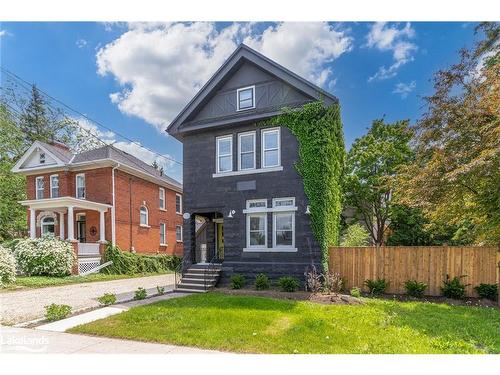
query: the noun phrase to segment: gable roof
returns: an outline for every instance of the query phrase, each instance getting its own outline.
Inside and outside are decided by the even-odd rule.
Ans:
[[[31,169],[29,168],[21,168],[35,151],[39,150],[43,150],[45,153],[50,155],[56,162],[55,166],[63,166],[71,160],[72,156],[68,149],[68,153],[56,146],[53,146],[44,142],[39,141],[35,141],[28,149],[23,155],[16,163],[12,169],[13,172],[19,172],[25,169]],[[54,164],[48,164],[41,167],[45,169],[54,167]]]
[[[240,44],[238,48],[234,51],[224,63],[172,121],[166,130],[170,134],[176,137],[182,132],[181,127],[189,116],[199,108],[204,105],[210,96],[224,83],[226,79],[232,75],[244,61],[250,62],[280,79],[312,98],[318,99],[322,98],[326,105],[337,103],[338,99],[333,95],[263,55],[244,44]],[[256,114],[255,119],[263,117]]]

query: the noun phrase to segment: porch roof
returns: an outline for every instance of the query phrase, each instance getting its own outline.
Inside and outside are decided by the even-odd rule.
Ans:
[[[56,198],[52,198],[40,199],[28,200],[20,201],[19,203],[24,206],[27,206],[33,209],[47,209],[64,208],[71,207],[79,209],[87,209],[101,211],[107,211],[107,209],[112,207],[111,205],[72,197],[60,197]]]

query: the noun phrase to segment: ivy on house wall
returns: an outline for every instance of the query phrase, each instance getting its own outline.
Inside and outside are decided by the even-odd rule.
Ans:
[[[299,148],[299,160],[295,166],[303,180],[305,193],[309,201],[311,217],[311,227],[322,253],[321,264],[324,272],[328,272],[328,252],[329,246],[338,245],[342,205],[342,179],[346,154],[340,112],[340,107],[337,103],[326,108],[321,100],[305,105],[299,108],[285,108],[282,113],[270,121],[270,125],[278,125],[287,127],[297,137]]]

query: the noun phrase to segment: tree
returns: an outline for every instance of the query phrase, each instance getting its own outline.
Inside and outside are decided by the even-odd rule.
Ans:
[[[425,113],[415,126],[416,134],[416,162],[404,168],[396,194],[402,202],[421,209],[425,216],[433,222],[445,222],[460,227],[477,244],[500,244],[500,157],[500,123],[499,119],[500,105],[500,44],[499,40],[500,28],[499,23],[482,23],[475,31],[483,31],[484,37],[471,50],[463,48],[460,52],[460,61],[446,69],[438,71],[434,77],[434,94],[424,98],[427,108]]]
[[[409,144],[412,135],[408,120],[387,124],[382,118],[374,121],[367,134],[355,141],[350,150],[347,157],[346,173],[344,189],[345,195],[345,203],[349,206],[354,208],[358,217],[364,222],[375,244],[381,246],[384,242],[384,236],[386,231],[392,203],[392,193],[394,186],[396,173],[401,166],[408,163],[412,160],[413,154]]]
[[[367,246],[369,243],[369,239],[370,235],[366,229],[359,223],[355,223],[348,226],[343,236],[341,241],[340,246],[346,247],[350,247]]]

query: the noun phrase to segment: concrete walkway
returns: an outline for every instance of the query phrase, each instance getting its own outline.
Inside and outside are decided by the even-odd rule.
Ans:
[[[125,298],[123,296],[133,296],[133,291],[140,287],[153,290],[158,286],[166,286],[165,291],[171,290],[174,283],[174,274],[172,274],[97,282],[93,282],[52,287],[0,293],[0,324],[9,325],[20,323],[43,317],[45,310],[44,306],[48,305],[52,303],[70,305],[74,311],[76,310],[100,306],[96,299],[106,293],[113,293],[122,296],[121,301]]]
[[[8,353],[31,354],[38,353],[61,354],[135,354],[227,354],[221,352],[181,346],[158,344],[124,340],[104,338],[56,332],[43,331],[30,329],[0,326],[0,353]]]

